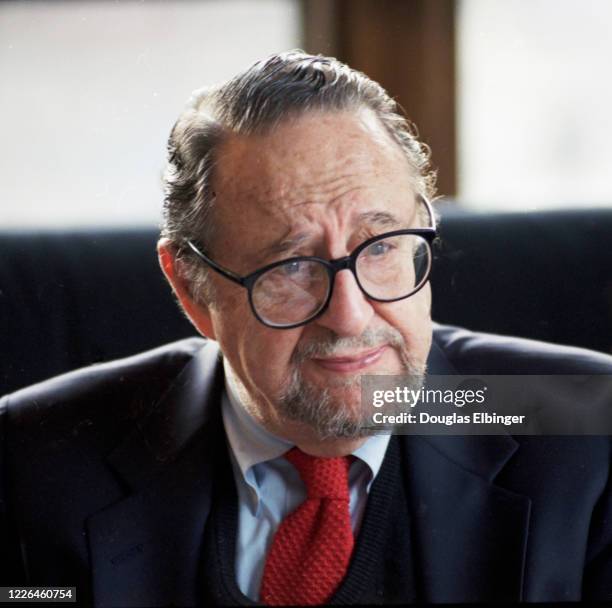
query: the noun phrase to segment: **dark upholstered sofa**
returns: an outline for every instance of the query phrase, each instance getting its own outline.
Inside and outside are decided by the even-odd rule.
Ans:
[[[182,317],[156,263],[155,244],[158,233],[152,227],[143,229],[16,232],[0,232],[0,395],[77,367],[131,354],[195,333],[188,322]],[[432,282],[434,298],[433,317],[438,321],[496,333],[521,336],[612,352],[612,210],[583,210],[496,214],[467,213],[451,209],[443,211]]]

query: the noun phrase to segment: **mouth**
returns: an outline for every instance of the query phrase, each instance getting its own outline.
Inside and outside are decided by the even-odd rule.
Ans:
[[[363,370],[373,365],[382,357],[388,346],[386,344],[370,350],[359,353],[343,355],[343,356],[320,358],[313,358],[312,361],[319,366],[328,371],[341,372],[345,373],[359,371]]]

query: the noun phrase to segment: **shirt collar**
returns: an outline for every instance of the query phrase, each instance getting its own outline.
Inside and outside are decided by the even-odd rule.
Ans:
[[[279,457],[293,447],[292,443],[276,436],[268,431],[253,418],[241,403],[237,390],[227,369],[227,365],[224,359],[225,383],[226,390],[223,397],[222,410],[223,421],[230,446],[239,468],[245,480],[251,485],[248,472],[256,465]]]
[[[370,437],[358,448],[352,454],[361,460],[367,465],[370,470],[371,476],[366,488],[368,492],[381,467],[390,439],[390,434],[374,435]]]
[[[225,383],[226,390],[223,397],[222,406],[222,417],[229,444],[237,465],[245,482],[254,489],[259,499],[259,490],[255,476],[252,472],[253,467],[261,463],[272,460],[281,456],[294,446],[294,444],[276,436],[268,431],[253,418],[241,403],[237,390],[227,369],[227,364],[224,359]],[[359,447],[352,454],[367,465],[371,473],[367,488],[368,492],[382,464],[391,435],[372,435]]]

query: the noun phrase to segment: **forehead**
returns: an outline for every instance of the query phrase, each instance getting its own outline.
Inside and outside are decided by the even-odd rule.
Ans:
[[[376,214],[393,212],[408,222],[414,211],[413,175],[406,157],[371,111],[364,109],[358,111],[330,112],[312,112],[286,121],[268,133],[245,136],[232,136],[220,146],[213,181],[216,197],[215,215],[218,229],[225,233],[240,229],[248,233],[260,231],[265,235],[290,231],[297,227],[311,229],[328,224],[333,220],[337,228]]]

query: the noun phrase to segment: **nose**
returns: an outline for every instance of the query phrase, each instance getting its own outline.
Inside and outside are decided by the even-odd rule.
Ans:
[[[331,299],[323,315],[316,319],[316,323],[331,330],[341,336],[361,336],[368,326],[374,314],[374,309],[359,287],[355,277],[349,269],[339,271],[336,275]]]

